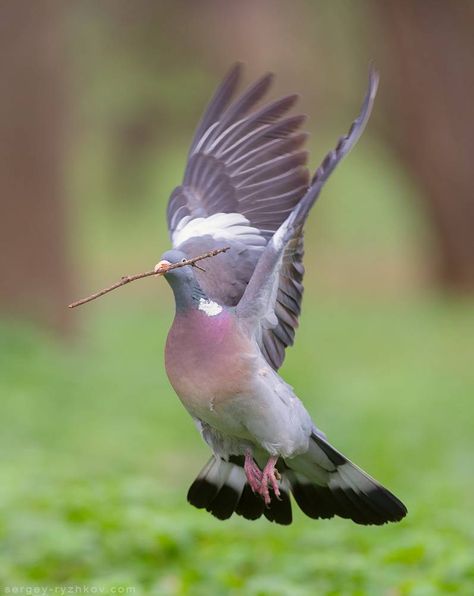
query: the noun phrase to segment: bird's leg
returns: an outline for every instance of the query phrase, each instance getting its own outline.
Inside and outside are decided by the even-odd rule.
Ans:
[[[271,499],[269,492],[269,484],[271,487],[276,497],[280,498],[280,493],[278,481],[280,479],[280,475],[275,466],[278,460],[278,456],[271,456],[264,468],[262,475],[259,493],[264,500],[266,506],[270,505]]]
[[[252,453],[249,448],[245,453],[244,470],[249,484],[251,488],[254,493],[259,493],[261,487],[262,481],[262,472],[255,462]]]

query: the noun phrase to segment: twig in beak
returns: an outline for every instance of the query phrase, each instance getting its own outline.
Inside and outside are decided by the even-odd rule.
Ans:
[[[146,277],[165,274],[171,270],[190,265],[199,269],[205,271],[202,267],[197,266],[196,262],[213,257],[221,253],[225,253],[231,247],[225,247],[223,248],[218,248],[201,255],[177,263],[173,263],[165,267],[154,270],[122,277],[118,282],[87,297],[74,302],[68,305],[68,308],[75,308],[84,304],[92,301],[120,287],[129,283]]]

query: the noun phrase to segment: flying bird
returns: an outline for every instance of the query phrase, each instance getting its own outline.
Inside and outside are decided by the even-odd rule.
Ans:
[[[239,63],[232,68],[214,94],[198,126],[190,148],[183,181],[171,194],[166,212],[173,249],[164,253],[156,271],[212,249],[229,247],[228,251],[206,261],[205,270],[187,265],[164,273],[174,294],[176,313],[166,341],[165,362],[168,379],[213,453],[188,491],[188,502],[224,520],[234,513],[252,520],[262,516],[281,525],[292,523],[290,493],[305,515],[315,519],[339,516],[361,524],[381,524],[402,519],[407,511],[402,502],[333,447],[288,384],[278,374],[287,347],[293,344],[303,293],[303,231],[306,218],[328,177],[360,138],[369,117],[378,85],[378,74],[371,69],[368,88],[360,113],[348,132],[327,155],[311,179],[306,167],[307,153],[302,149],[307,135],[299,130],[305,119],[303,115],[287,115],[299,96],[293,94],[257,108],[272,83],[272,74],[265,75],[236,98],[242,68]]]

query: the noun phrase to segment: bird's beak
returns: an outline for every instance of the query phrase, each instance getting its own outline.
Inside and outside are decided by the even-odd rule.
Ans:
[[[156,274],[161,274],[166,272],[169,268],[171,264],[170,262],[166,260],[162,260],[155,265],[154,270]]]

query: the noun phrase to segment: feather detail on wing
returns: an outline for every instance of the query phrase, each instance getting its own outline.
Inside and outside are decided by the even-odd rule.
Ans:
[[[298,131],[306,118],[300,115],[286,116],[297,100],[297,95],[287,96],[256,109],[256,105],[269,89],[273,75],[265,75],[233,102],[242,66],[235,65],[216,92],[198,126],[189,153],[183,183],[173,191],[168,204],[168,225],[173,245],[189,255],[200,254],[214,248],[230,246],[232,250],[206,262],[206,273],[196,272],[200,284],[211,299],[228,306],[237,306],[251,277],[257,262],[269,240],[308,190],[309,176],[306,166],[307,153],[301,149],[307,135]],[[281,277],[282,285],[278,293],[279,299],[275,314],[278,324],[267,332],[265,354],[270,364],[276,369],[283,363],[285,346],[292,344],[302,295],[302,264],[303,247],[301,238],[295,264],[289,263]]]
[[[267,239],[279,226],[306,191],[309,179],[305,165],[308,154],[300,149],[307,135],[296,132],[305,120],[303,115],[284,117],[297,100],[296,94],[275,101],[255,111],[251,111],[268,90],[273,77],[269,73],[261,78],[229,106],[236,89],[240,75],[241,65],[235,65],[216,92],[197,129],[188,157],[183,183],[173,191],[168,204],[168,224],[174,247],[179,241],[177,230],[183,230],[194,218],[203,218],[222,213],[243,215],[249,226],[258,228]]]
[[[297,322],[298,310],[301,298],[294,300],[294,293],[285,291],[285,281],[291,270],[292,290],[303,288],[299,286],[303,273],[302,262],[302,242],[304,222],[312,206],[318,197],[324,184],[340,161],[348,154],[362,134],[371,112],[378,84],[378,76],[375,71],[370,70],[368,90],[359,115],[346,135],[340,139],[335,149],[328,153],[312,179],[310,188],[272,237],[265,248],[258,262],[251,279],[237,307],[237,315],[247,322],[254,333],[268,361],[280,362],[281,358],[280,347],[273,338],[278,338],[282,343],[291,344]],[[287,326],[281,325],[282,320]],[[285,308],[284,315],[281,307]]]

